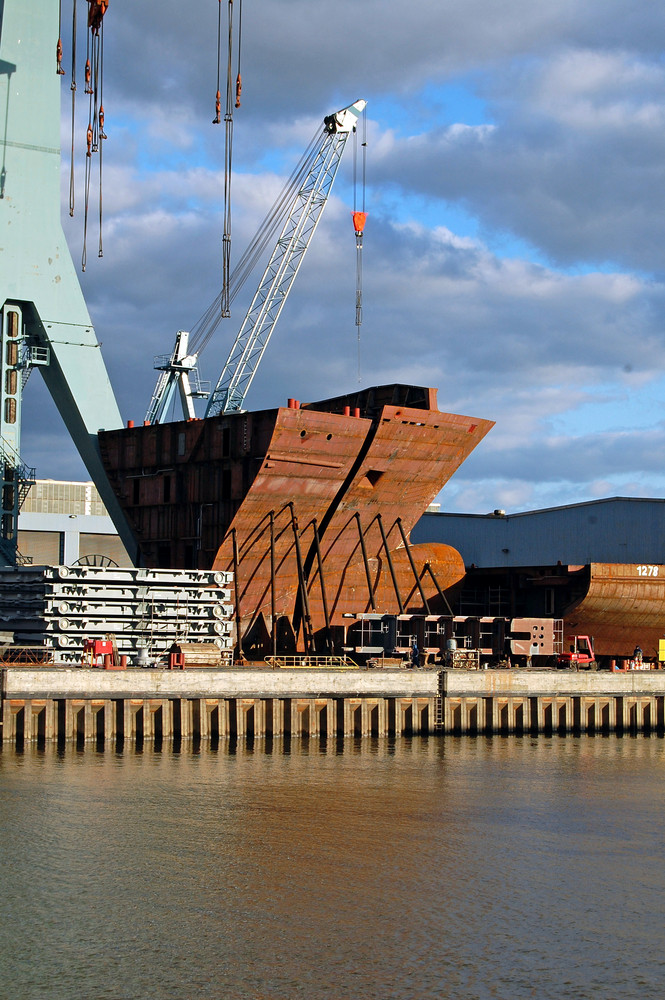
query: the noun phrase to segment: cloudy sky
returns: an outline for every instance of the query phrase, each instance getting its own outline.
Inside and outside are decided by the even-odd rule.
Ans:
[[[473,512],[525,510],[604,497],[665,495],[665,227],[665,6],[652,0],[414,0],[391,0],[244,0],[242,30],[243,105],[235,114],[232,253],[236,260],[325,115],[361,97],[367,100],[367,183],[360,377],[364,386],[400,380],[438,387],[440,408],[493,420],[497,425],[441,494],[442,509]],[[193,327],[221,286],[223,127],[212,125],[217,75],[217,0],[112,0],[105,22],[104,258],[96,259],[94,226],[82,284],[124,419],[142,420],[154,385],[153,355],[170,351],[176,329]],[[353,155],[349,144],[333,193],[246,402],[251,409],[339,394],[358,386],[352,172]],[[51,437],[31,432],[29,419],[22,449],[41,477],[86,477],[55,425]],[[244,314],[241,297],[200,361],[201,375],[215,381]],[[26,389],[25,408],[43,413],[43,390],[35,377]],[[81,259],[81,213],[65,226],[75,260]],[[63,149],[68,147],[69,86],[63,86]],[[63,0],[63,19],[69,18],[71,0]]]

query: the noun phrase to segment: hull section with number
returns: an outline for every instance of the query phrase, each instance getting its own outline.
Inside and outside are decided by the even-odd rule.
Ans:
[[[567,633],[593,635],[596,654],[600,656],[631,656],[636,645],[640,646],[648,656],[656,656],[658,652],[658,640],[665,637],[665,566],[626,564],[592,563],[580,572],[586,579],[586,591],[564,611],[564,627]]]

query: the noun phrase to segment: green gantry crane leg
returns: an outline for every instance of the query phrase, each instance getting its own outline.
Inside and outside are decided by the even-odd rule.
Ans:
[[[58,0],[0,0],[0,136],[2,159],[0,167],[0,306],[2,310],[2,342],[0,346],[0,446],[2,450],[2,528],[0,532],[0,561],[11,561],[11,551],[15,552],[20,489],[15,484],[21,478],[20,457],[21,392],[27,367],[38,365],[48,389],[132,559],[136,557],[137,545],[106,477],[99,451],[98,430],[122,427],[122,420],[61,225],[60,166],[60,77],[56,73],[56,44],[58,37]]]

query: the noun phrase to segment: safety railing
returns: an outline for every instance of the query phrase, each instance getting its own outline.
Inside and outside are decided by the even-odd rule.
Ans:
[[[346,656],[320,655],[312,655],[303,654],[299,655],[270,656],[266,658],[266,663],[273,668],[282,668],[291,669],[295,668],[318,669],[359,669],[359,665]]]

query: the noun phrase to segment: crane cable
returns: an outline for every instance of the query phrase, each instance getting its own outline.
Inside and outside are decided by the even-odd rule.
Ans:
[[[86,59],[84,71],[84,94],[88,95],[89,99],[88,125],[86,131],[86,153],[84,177],[84,206],[83,239],[81,266],[83,273],[86,269],[87,259],[87,230],[91,171],[92,143],[93,136],[91,119],[92,109],[92,90],[90,48],[90,31],[88,30],[86,37]],[[88,20],[90,15],[89,11]]]
[[[228,0],[228,46],[226,100],[226,105],[224,118],[225,126],[225,160],[224,183],[224,201],[222,251],[223,272],[221,310],[222,316],[228,317],[230,313],[229,292],[231,241],[231,193],[232,171],[233,121],[232,80],[233,36],[233,0]]]
[[[75,180],[74,161],[75,127],[76,83],[76,47],[77,25],[77,0],[73,0],[72,15],[72,51],[71,74],[71,138],[70,161],[69,209],[70,217],[73,217],[75,208]]]
[[[87,260],[87,229],[92,169],[92,157],[94,153],[99,152],[99,245],[98,256],[103,257],[102,230],[102,166],[101,143],[106,137],[104,130],[104,112],[102,100],[103,54],[103,19],[108,7],[108,0],[89,0],[87,44],[85,72],[85,93],[89,95],[89,105],[88,122],[86,133],[86,149],[84,196],[84,227],[82,258],[82,270],[85,271]]]
[[[225,129],[224,181],[222,256],[222,289],[220,299],[221,315],[225,318],[230,315],[230,268],[231,246],[231,202],[233,123],[233,109],[240,106],[241,81],[240,66],[242,23],[242,0],[239,1],[237,73],[234,87],[233,74],[233,0],[228,0],[227,44],[226,100],[224,117]],[[217,72],[216,112],[213,124],[221,124],[221,75],[222,33],[221,0],[219,0],[218,13]]]
[[[267,247],[283,224],[306,177],[311,169],[321,141],[321,129],[318,129],[291,175],[281,190],[276,200],[259,227],[255,235],[230,275],[229,288],[229,302],[232,302],[247,280]],[[221,294],[218,294],[192,329],[189,344],[190,353],[200,355],[211,339],[223,318],[220,309]]]
[[[356,241],[356,296],[355,323],[357,330],[358,367],[358,382],[361,382],[361,360],[360,327],[362,323],[362,263],[363,233],[367,215],[365,208],[366,186],[366,150],[367,146],[366,133],[366,109],[363,109],[363,134],[361,146],[362,151],[361,200],[362,210],[357,209],[357,132],[354,128],[353,184],[353,219]]]
[[[105,116],[103,102],[103,22],[101,28],[99,63],[99,105],[97,115],[97,132],[99,155],[99,234],[98,255],[99,259],[103,257],[103,186],[102,182],[103,150],[103,141],[107,138],[104,128]]]
[[[237,72],[235,90],[235,109],[239,108],[241,104],[240,97],[241,99],[242,84],[240,68],[242,45],[242,0],[239,0],[238,36],[237,57]]]

